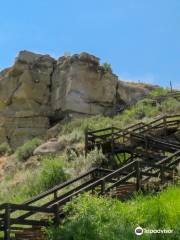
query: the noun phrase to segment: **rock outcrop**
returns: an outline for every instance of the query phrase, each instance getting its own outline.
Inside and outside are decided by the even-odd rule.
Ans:
[[[118,81],[117,76],[112,73],[112,71],[100,65],[98,58],[86,53],[76,54],[72,56],[62,57],[56,60],[47,55],[36,54],[22,50],[19,54],[13,66],[0,72],[0,143],[4,142],[8,142],[14,149],[28,140],[34,137],[42,135],[46,132],[48,128],[68,115],[70,116],[77,115],[85,115],[106,114],[110,115],[121,109],[122,105],[131,104],[141,98],[151,90],[147,88],[132,87],[125,83]]]
[[[35,155],[41,155],[52,154],[56,154],[63,150],[64,148],[64,146],[56,139],[50,139],[48,142],[44,143],[35,149],[34,153],[32,154]]]
[[[99,63],[99,59],[91,55],[84,53],[78,55],[74,55],[71,57],[62,57],[58,59],[57,64],[52,80],[52,105],[54,112],[68,112],[75,113],[92,115],[102,113],[106,113],[112,110],[113,107],[116,103],[116,97],[117,77],[110,72],[105,70]]]
[[[133,104],[144,97],[145,96],[151,91],[154,89],[154,86],[140,83],[133,83],[121,81],[118,81],[117,95],[118,99],[120,99],[126,103],[127,105],[131,105]]]
[[[0,83],[0,142],[7,141],[14,148],[20,145],[27,140],[39,135],[43,134],[49,126],[49,117],[51,113],[50,99],[51,97],[50,92],[51,80],[51,76],[53,72],[54,60],[50,57],[31,53],[24,51],[19,54],[13,67],[8,69],[2,76]]]

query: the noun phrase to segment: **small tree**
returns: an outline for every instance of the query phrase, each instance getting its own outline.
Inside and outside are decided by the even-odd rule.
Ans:
[[[107,72],[112,72],[111,64],[110,64],[106,62],[102,64],[103,69]]]

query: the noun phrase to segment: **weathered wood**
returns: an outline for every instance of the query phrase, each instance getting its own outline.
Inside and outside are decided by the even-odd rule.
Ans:
[[[95,131],[86,131],[85,136],[85,152],[87,152],[94,147],[98,145],[98,148],[103,147],[114,156],[119,152],[125,153],[128,150],[124,144],[131,139],[131,137],[139,139],[141,142],[141,147],[145,143],[147,154],[147,160],[148,158],[148,151],[151,144],[155,150],[157,146],[162,150],[171,149],[172,153],[170,157],[166,157],[154,163],[150,162],[151,159],[141,162],[139,160],[139,154],[133,154],[133,150],[129,151],[132,155],[125,162],[123,166],[116,170],[113,170],[98,168],[93,169],[78,177],[57,186],[31,199],[23,204],[6,204],[0,205],[0,227],[3,227],[5,238],[3,239],[10,240],[10,228],[14,229],[14,225],[31,226],[29,225],[38,226],[47,226],[48,222],[44,220],[40,219],[33,220],[28,218],[38,213],[54,214],[53,220],[55,225],[59,223],[60,219],[64,215],[63,211],[59,212],[59,207],[63,208],[66,203],[70,201],[75,197],[84,192],[94,192],[98,191],[101,196],[107,193],[112,189],[119,186],[121,184],[136,179],[136,191],[140,190],[142,182],[142,177],[149,177],[143,180],[143,181],[156,176],[160,176],[162,185],[167,180],[165,173],[171,174],[174,168],[180,161],[180,146],[173,142],[166,142],[165,140],[154,137],[148,135],[151,129],[168,129],[176,128],[180,122],[180,115],[175,115],[173,116],[164,116],[148,124],[140,123],[131,126],[123,130],[114,127],[102,129]],[[18,212],[23,211],[27,212],[15,218],[11,218],[11,214],[16,211]],[[47,200],[47,202],[44,201],[43,206],[32,206],[32,204],[38,204],[38,200]],[[63,190],[64,194],[60,194],[60,190]],[[170,134],[167,131],[165,135]],[[51,200],[50,200],[46,197],[51,197]]]
[[[140,165],[140,161],[137,161],[136,164],[136,190],[139,191],[141,187],[141,172]]]
[[[10,240],[10,234],[11,220],[10,221],[11,208],[9,204],[7,204],[5,210],[4,226],[4,240]]]

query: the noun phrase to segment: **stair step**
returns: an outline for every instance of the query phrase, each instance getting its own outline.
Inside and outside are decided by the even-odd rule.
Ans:
[[[15,234],[15,239],[18,240],[42,240],[44,239],[43,232],[42,232],[41,228],[34,227],[34,228],[29,229],[25,229],[21,231],[16,231]]]
[[[125,184],[123,185],[117,186],[115,190],[114,189],[114,194],[112,194],[116,197],[121,198],[119,199],[124,200],[131,196],[136,189],[136,185],[134,184]]]

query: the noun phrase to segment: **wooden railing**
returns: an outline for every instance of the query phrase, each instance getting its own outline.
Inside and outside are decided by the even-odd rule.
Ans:
[[[131,156],[127,162],[123,166],[116,170],[105,169],[101,168],[95,168],[77,177],[62,184],[56,186],[51,189],[36,196],[22,204],[14,204],[8,203],[0,205],[0,230],[4,232],[4,240],[11,240],[11,232],[25,226],[47,226],[50,224],[47,216],[49,215],[51,220],[54,224],[58,224],[65,214],[63,209],[64,205],[75,197],[84,192],[95,192],[99,195],[109,194],[115,188],[123,183],[127,183],[129,181],[135,181],[137,191],[141,188],[142,184],[150,179],[150,178],[160,176],[161,181],[163,184],[166,180],[165,173],[171,171],[177,166],[180,161],[180,152],[179,145],[175,146],[172,144],[164,142],[157,143],[158,139],[149,139],[154,142],[173,149],[173,153],[168,157],[154,163],[150,161],[140,161],[139,156],[135,154]],[[86,151],[88,151],[90,147],[100,146],[107,143],[112,145],[118,141],[123,142],[127,141],[126,138],[130,139],[133,135],[143,141],[145,138],[144,133],[154,129],[174,127],[178,127],[180,122],[180,115],[174,116],[165,116],[149,123],[150,124],[139,123],[122,130],[117,128],[108,128],[95,131],[87,132],[86,137]],[[45,215],[47,219],[41,219]]]
[[[66,182],[60,185],[55,187],[48,191],[39,195],[23,204],[13,204],[9,203],[0,205],[0,210],[1,228],[4,232],[4,239],[9,240],[11,231],[19,228],[13,226],[13,225],[30,226],[30,225],[39,226],[49,226],[49,221],[40,219],[39,220],[29,219],[29,217],[38,213],[51,214],[51,218],[55,224],[59,223],[62,216],[64,216],[63,209],[62,207],[68,202],[81,193],[89,191],[96,192],[100,195],[108,194],[111,190],[121,184],[126,182],[131,179],[135,179],[137,192],[141,188],[143,181],[144,183],[143,177],[146,177],[146,179],[160,175],[162,184],[165,180],[165,175],[166,171],[172,170],[180,161],[180,150],[171,156],[164,159],[154,164],[150,162],[146,162],[135,160],[127,164],[116,170],[112,170],[99,168],[94,169],[72,180]],[[57,195],[57,191],[66,188],[76,182],[83,179],[86,181],[78,186],[76,186],[64,193],[59,196]],[[45,198],[51,194],[55,194],[55,198],[40,206],[33,206],[29,204],[35,203]],[[11,217],[13,213],[18,211],[25,211],[27,212],[17,217]],[[91,176],[91,178],[87,180],[86,176]],[[153,173],[150,172],[153,170]]]
[[[155,97],[151,97],[155,100],[163,100],[170,97],[177,98],[175,99],[180,100],[180,91],[173,91],[171,92],[167,92],[169,93],[159,96]]]
[[[180,115],[174,115],[168,116],[164,116],[159,118],[149,123],[145,123],[141,122],[130,126],[124,129],[121,129],[113,127],[109,128],[101,129],[94,131],[87,130],[85,133],[85,152],[86,154],[90,151],[96,147],[98,148],[102,148],[102,150],[104,145],[107,152],[109,148],[113,153],[113,145],[117,143],[121,143],[122,144],[130,140],[131,136],[131,134],[136,134],[149,132],[153,129],[155,130],[163,128],[166,135],[167,128],[175,127],[177,128],[180,124]]]
[[[0,205],[0,230],[4,232],[4,240],[10,240],[10,234],[11,230],[16,230],[19,228],[15,225],[26,226],[32,225],[37,226],[48,226],[49,222],[41,219],[42,216],[36,216],[41,213],[46,214],[51,214],[51,219],[54,223],[54,224],[58,223],[61,216],[58,209],[59,207],[59,202],[66,197],[83,188],[97,179],[105,175],[109,170],[101,168],[95,168],[81,175],[62,184],[56,186],[49,190],[38,195],[27,201],[22,204],[14,204],[8,203]],[[37,219],[29,219],[33,217]],[[57,195],[60,193],[60,196]]]

